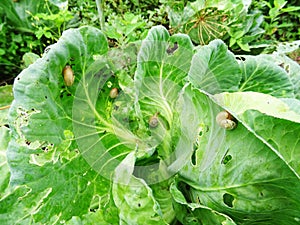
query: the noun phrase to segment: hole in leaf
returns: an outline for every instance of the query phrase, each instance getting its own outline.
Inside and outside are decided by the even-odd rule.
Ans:
[[[222,164],[226,165],[232,158],[232,156],[230,155],[226,155],[222,160]]]
[[[197,196],[197,202],[198,204],[202,204],[199,196]]]
[[[173,54],[178,48],[178,44],[176,41],[173,46],[174,47],[170,47],[165,51],[169,54]]]
[[[157,216],[161,216],[157,213],[153,213],[155,214],[151,215],[151,218],[156,218]]]
[[[196,152],[194,149],[192,156],[191,157],[191,161],[194,166],[196,165]]]
[[[206,126],[206,130],[205,131],[206,133],[209,132],[209,128],[210,127]]]
[[[245,57],[241,56],[237,56],[236,59],[238,60],[245,61],[247,59]]]
[[[232,157],[229,153],[228,155],[229,149],[228,147],[221,161],[221,165],[222,164],[226,165],[232,158]]]
[[[141,207],[141,205],[142,204],[138,203],[138,207]]]
[[[225,193],[223,196],[223,200],[224,204],[225,204],[229,207],[232,208],[233,206],[234,196],[230,195],[232,194]]]
[[[287,73],[289,73],[290,69],[290,66],[288,65],[287,64],[285,68],[284,68]]]

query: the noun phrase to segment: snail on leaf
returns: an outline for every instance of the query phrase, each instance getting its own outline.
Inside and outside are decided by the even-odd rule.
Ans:
[[[159,122],[158,117],[159,113],[157,112],[152,116],[151,116],[148,122],[150,127],[150,128],[154,128],[157,127]]]
[[[74,82],[75,77],[74,74],[73,70],[72,70],[71,66],[67,65],[64,68],[62,74],[63,72],[64,81],[67,87],[68,86],[72,86]]]
[[[226,111],[222,111],[218,113],[216,117],[216,122],[217,122],[219,126],[227,130],[231,130],[235,129],[237,125],[237,120],[228,112]]]
[[[117,88],[112,88],[110,91],[109,95],[111,99],[112,98],[113,99],[117,97],[119,93]]]

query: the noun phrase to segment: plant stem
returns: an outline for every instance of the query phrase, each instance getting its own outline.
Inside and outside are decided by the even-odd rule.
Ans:
[[[105,16],[104,18],[103,5],[103,1],[101,0],[96,0],[96,2],[98,13],[100,23],[100,27],[103,32],[105,29],[104,24]]]
[[[5,105],[7,106],[0,107],[0,110],[4,110],[10,108],[10,105]]]

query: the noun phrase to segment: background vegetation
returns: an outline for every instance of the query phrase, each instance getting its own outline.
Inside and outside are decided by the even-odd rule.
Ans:
[[[205,5],[202,1],[172,0],[113,0],[103,1],[97,6],[96,1],[71,0],[67,1],[41,0],[36,1],[22,0],[5,0],[0,3],[1,12],[0,17],[0,57],[1,85],[12,84],[13,80],[28,63],[36,57],[32,55],[23,55],[30,52],[41,56],[47,46],[56,42],[64,30],[85,25],[92,25],[104,30],[112,46],[122,46],[145,37],[149,29],[154,25],[163,24],[171,33],[178,32],[188,33],[196,44],[206,44],[213,39],[218,38],[222,39],[230,46],[231,50],[237,53],[258,54],[262,52],[273,52],[279,42],[292,42],[300,39],[300,15],[295,0],[289,2],[280,0],[268,1],[249,1],[249,7],[232,9],[217,1],[206,1]],[[290,54],[294,59],[299,61],[299,53]]]

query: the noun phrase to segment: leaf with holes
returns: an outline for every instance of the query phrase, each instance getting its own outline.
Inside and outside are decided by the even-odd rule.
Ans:
[[[83,216],[91,207],[91,203],[93,199],[101,198],[104,202],[109,200],[109,191],[110,181],[98,176],[97,172],[91,169],[90,165],[86,163],[74,137],[74,125],[77,121],[71,114],[75,112],[81,115],[80,111],[72,111],[72,106],[76,98],[76,88],[81,87],[86,73],[90,71],[94,62],[94,58],[106,54],[107,50],[107,42],[104,36],[99,30],[89,27],[81,27],[83,28],[66,31],[57,43],[49,47],[44,56],[26,69],[18,76],[13,88],[15,98],[10,109],[9,120],[11,131],[13,135],[7,151],[7,157],[11,172],[10,184],[12,188],[11,194],[3,197],[1,201],[1,224],[9,224],[13,221],[20,223],[53,223],[71,219],[72,216]],[[64,84],[62,72],[66,64],[71,65],[75,75],[75,81],[73,85],[68,87]],[[96,202],[94,208],[99,209],[104,206]]]
[[[153,196],[152,190],[143,179],[138,178],[133,175],[135,161],[136,159],[134,153],[130,153],[115,170],[115,181],[113,185],[112,190],[114,201],[120,212],[119,216],[120,218],[120,223],[129,224],[157,224],[162,225],[167,224],[163,219],[161,210],[159,205]]]
[[[43,56],[28,67],[17,77],[13,87],[14,98],[9,113],[9,130],[6,125],[0,133],[3,144],[1,154],[3,178],[1,179],[0,220],[1,224],[155,224],[274,224],[299,224],[300,205],[299,158],[299,124],[300,120],[299,87],[299,66],[276,54],[259,56],[235,56],[221,40],[211,41],[208,45],[195,47],[187,34],[170,35],[164,27],[156,26],[149,30],[147,37],[143,41],[121,49],[109,49],[107,40],[100,30],[90,27],[83,27],[66,31],[56,44],[47,47]]]
[[[145,118],[143,126],[150,127],[151,136],[155,139],[153,141],[158,147],[158,155],[168,164],[172,159],[168,158],[172,153],[172,146],[178,137],[178,128],[177,124],[179,111],[177,109],[177,101],[180,95],[181,90],[186,80],[187,74],[190,67],[190,63],[193,53],[193,46],[188,36],[179,34],[170,36],[165,28],[159,26],[151,29],[147,37],[143,42],[137,58],[138,62],[137,70],[134,77],[137,102],[138,104],[137,108],[141,118]],[[153,126],[152,122],[155,122],[155,126]]]
[[[201,132],[201,136],[193,141],[196,150],[189,163],[180,170],[177,181],[188,202],[196,203],[227,215],[237,223],[244,224],[297,224],[300,206],[297,200],[300,196],[299,190],[300,186],[298,173],[296,171],[298,163],[289,161],[297,159],[293,153],[297,154],[297,144],[300,138],[297,134],[291,135],[292,130],[297,129],[298,125],[292,123],[293,118],[298,120],[299,115],[292,111],[280,114],[288,117],[291,121],[277,121],[273,119],[266,120],[267,116],[253,117],[253,113],[241,110],[244,114],[240,115],[232,106],[224,105],[236,113],[239,122],[237,128],[231,131],[227,131],[216,124],[215,119],[218,111],[223,110],[209,98],[200,93],[194,92],[192,97],[200,123],[205,124],[208,128]],[[251,119],[258,121],[271,121],[270,129],[273,123],[275,128],[263,131],[262,127]],[[281,134],[288,133],[281,139],[277,134],[276,126],[281,126]],[[256,128],[256,132],[248,131],[250,123]],[[279,150],[294,155],[287,157],[283,154],[278,154]],[[293,144],[292,148],[285,148],[288,139]],[[269,146],[267,137],[271,137],[275,144]],[[246,101],[231,98],[234,103]],[[248,93],[232,93],[232,95],[239,95]],[[285,130],[285,124],[290,127]],[[244,120],[248,122],[244,126]],[[273,112],[277,110],[274,107]],[[236,109],[240,109],[237,105]]]

